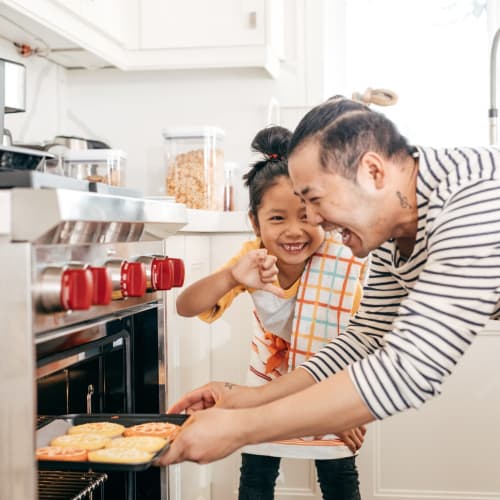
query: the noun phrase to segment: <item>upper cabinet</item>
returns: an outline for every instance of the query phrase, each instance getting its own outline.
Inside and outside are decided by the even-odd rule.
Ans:
[[[276,74],[279,68],[279,61],[283,51],[283,4],[281,0],[211,0],[210,2],[201,0],[142,0],[139,36],[139,62],[154,67],[167,59],[170,65],[181,68],[194,67],[264,67],[272,74]]]
[[[166,0],[0,0],[0,13],[18,24],[21,17],[26,19],[26,28],[33,33],[33,23],[38,24],[42,30],[48,29],[69,42],[68,48],[74,51],[74,46],[84,49],[107,63],[124,70],[212,68],[263,68],[273,77],[277,76],[283,52],[284,40],[284,0]]]
[[[125,47],[129,45],[129,41],[136,31],[134,29],[133,22],[136,18],[137,11],[135,7],[136,2],[132,0],[72,0],[80,4],[80,15],[83,20],[96,30],[111,38],[120,45]],[[56,0],[63,4],[67,4],[67,0]]]

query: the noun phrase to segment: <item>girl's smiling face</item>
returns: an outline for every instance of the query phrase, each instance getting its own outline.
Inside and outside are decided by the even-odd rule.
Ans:
[[[296,266],[301,272],[306,261],[319,247],[324,239],[324,230],[319,226],[313,226],[308,222],[305,205],[298,196],[294,193],[290,179],[285,176],[280,176],[276,181],[264,194],[257,212],[257,220],[252,219],[255,232],[261,239],[264,246],[270,254],[274,255],[278,258],[277,266]]]

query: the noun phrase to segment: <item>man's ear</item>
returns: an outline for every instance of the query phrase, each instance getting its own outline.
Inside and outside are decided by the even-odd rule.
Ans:
[[[374,152],[368,150],[362,157],[358,167],[357,176],[357,182],[363,187],[368,190],[378,190],[384,187],[386,180],[386,165],[381,156]]]
[[[260,232],[258,224],[258,222],[252,212],[248,211],[248,216],[252,225],[253,230],[256,236],[259,237],[260,237]]]

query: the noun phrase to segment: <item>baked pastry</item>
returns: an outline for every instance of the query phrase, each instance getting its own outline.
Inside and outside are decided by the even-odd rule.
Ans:
[[[87,450],[80,448],[65,447],[55,446],[49,446],[36,449],[36,460],[55,461],[73,461],[78,462],[87,460]]]
[[[106,445],[107,448],[134,448],[154,453],[160,450],[167,444],[167,440],[163,438],[156,436],[146,436],[138,435],[140,436],[120,437],[116,438]]]
[[[126,428],[123,435],[126,437],[133,436],[156,436],[166,438],[172,440],[180,429],[178,425],[166,422],[149,422],[141,424]]]
[[[90,422],[88,423],[82,424],[71,427],[68,429],[67,433],[71,435],[76,434],[97,434],[108,437],[112,438],[120,435],[125,431],[125,426],[116,423],[106,422]]]
[[[88,460],[91,462],[111,463],[132,464],[138,464],[148,462],[152,459],[154,453],[152,453],[134,448],[106,448],[88,452]]]
[[[51,446],[57,446],[75,448],[79,448],[87,450],[95,450],[104,447],[112,440],[108,437],[97,434],[85,434],[68,434],[54,438],[50,443]]]

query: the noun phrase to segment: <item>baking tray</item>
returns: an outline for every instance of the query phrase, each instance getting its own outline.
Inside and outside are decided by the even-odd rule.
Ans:
[[[58,436],[65,434],[69,427],[86,423],[95,422],[111,422],[120,424],[127,427],[148,422],[167,422],[179,425],[182,425],[189,415],[177,414],[97,414],[93,415],[81,414],[70,414],[64,415],[56,416],[45,425],[36,431],[36,448],[49,446],[51,440]],[[137,464],[120,464],[91,462],[87,461],[82,462],[60,461],[38,461],[39,469],[76,470],[83,471],[81,470],[104,471],[142,471],[148,469],[156,459],[168,449],[170,443],[168,442],[164,447],[153,455],[152,459],[148,462]]]

